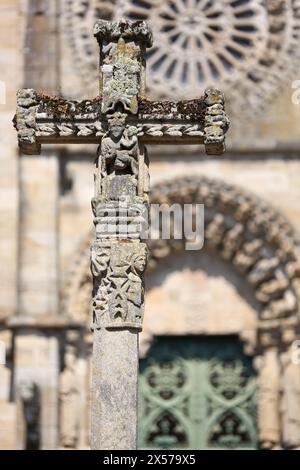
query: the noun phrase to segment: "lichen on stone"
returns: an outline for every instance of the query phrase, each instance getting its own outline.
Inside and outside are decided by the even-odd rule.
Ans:
[[[148,115],[154,118],[161,116],[168,116],[174,119],[185,119],[193,121],[202,122],[204,121],[206,110],[206,105],[203,98],[188,100],[182,100],[177,102],[169,101],[151,101],[143,97],[139,98],[139,114],[144,115]]]
[[[55,95],[50,95],[43,92],[37,92],[38,113],[47,113],[47,115],[52,115],[54,119],[59,119],[67,117],[69,119],[74,119],[78,115],[92,114],[100,117],[101,113],[101,98],[102,97],[98,96],[90,100],[85,100],[79,101],[66,99],[61,96]]]

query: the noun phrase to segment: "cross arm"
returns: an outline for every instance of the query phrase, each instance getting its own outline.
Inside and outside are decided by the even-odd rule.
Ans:
[[[76,101],[68,100],[58,96],[49,96],[31,89],[20,89],[17,95],[17,111],[13,121],[18,134],[19,147],[24,154],[40,154],[41,144],[54,143],[71,144],[98,143],[107,130],[107,118],[101,111],[102,98],[99,96],[91,100]],[[190,144],[204,144],[207,154],[222,154],[225,147],[225,135],[229,126],[229,121],[224,108],[224,96],[219,90],[209,87],[201,98],[197,99],[174,102],[168,101],[152,101],[139,97],[137,114],[128,116],[128,124],[137,127],[139,137],[144,143],[155,144],[171,144],[175,143]]]
[[[207,155],[215,155],[222,154],[225,149],[225,135],[229,127],[229,120],[225,112],[224,103],[224,94],[217,89],[213,88],[207,88],[201,98],[176,102],[166,101],[150,101],[146,99],[141,99],[139,103],[139,124],[143,142],[153,144],[172,144],[176,143],[185,144],[204,144]]]
[[[92,100],[84,100],[80,102],[65,99],[58,96],[49,96],[29,88],[25,89],[20,89],[17,94],[17,107],[13,122],[17,131],[19,147],[23,153],[36,155],[40,154],[42,144],[57,143],[67,144],[72,143],[98,143],[104,133],[104,123],[101,114],[101,98],[97,97]]]

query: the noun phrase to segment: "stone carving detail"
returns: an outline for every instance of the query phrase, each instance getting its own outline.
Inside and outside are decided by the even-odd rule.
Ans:
[[[192,202],[205,204],[205,247],[218,251],[222,257],[228,260],[245,278],[251,287],[261,309],[259,325],[262,331],[275,330],[284,332],[286,328],[296,329],[299,325],[299,310],[300,292],[298,288],[300,277],[298,266],[299,262],[299,249],[300,243],[288,222],[277,212],[263,201],[253,195],[249,194],[238,188],[213,179],[194,177],[185,177],[161,183],[155,186],[152,191],[151,202],[155,203]],[[149,243],[150,255],[148,266],[149,271],[155,269],[161,260],[169,256],[175,256],[179,249],[184,248],[184,241],[174,240],[155,240]],[[77,291],[71,287],[74,281],[79,292],[84,290],[89,283],[86,264],[79,275],[78,269],[69,275],[74,279],[67,288],[66,301],[67,313],[76,310],[78,296],[72,299],[72,294]],[[79,279],[83,280],[82,287],[78,286]],[[84,246],[89,245],[87,240]],[[87,238],[90,242],[91,235]]]
[[[60,408],[60,445],[64,448],[76,448],[78,443],[79,427],[79,416],[78,412],[80,403],[79,402],[79,390],[77,380],[76,361],[77,363],[78,335],[76,332],[69,331],[67,334],[67,341],[66,350],[64,356],[64,368],[60,376],[60,386],[59,390]]]
[[[300,20],[298,0],[276,0],[264,2],[257,0],[247,0],[243,2],[228,2],[223,0],[209,3],[198,0],[179,0],[159,2],[152,0],[141,2],[137,0],[72,0],[64,0],[64,13],[66,34],[85,88],[97,80],[97,66],[92,41],[89,35],[90,27],[97,18],[101,17],[107,19],[124,18],[149,20],[154,29],[154,44],[147,57],[148,70],[150,75],[149,88],[153,97],[167,97],[176,95],[182,98],[194,95],[196,90],[203,89],[212,84],[216,86],[222,85],[233,111],[239,116],[243,105],[243,114],[250,118],[259,113],[274,96],[280,93],[281,85],[292,77],[299,58],[299,28]]]
[[[144,307],[143,275],[147,262],[146,245],[140,242],[140,237],[143,226],[143,212],[147,212],[148,196],[148,165],[146,153],[138,138],[138,128],[127,121],[138,114],[138,96],[144,89],[144,49],[151,44],[152,38],[148,25],[144,22],[130,23],[123,21],[109,23],[100,19],[95,25],[94,32],[100,46],[100,80],[103,88],[102,101],[102,112],[107,122],[107,127],[99,147],[95,173],[95,195],[92,202],[96,232],[96,239],[91,248],[91,268],[93,276],[93,328],[133,328],[141,331]]]

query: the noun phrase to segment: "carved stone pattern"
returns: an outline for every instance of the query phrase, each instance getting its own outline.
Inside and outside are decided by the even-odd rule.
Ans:
[[[144,288],[142,276],[146,266],[147,258],[147,250],[145,244],[137,242],[138,243],[110,242],[96,241],[92,247],[91,267],[94,280],[93,307],[93,317],[92,328],[129,328],[142,329],[142,324],[144,309]]]
[[[280,374],[281,374],[277,348],[265,349],[263,356],[256,357],[256,365],[258,372],[257,384],[258,383],[257,409],[258,429],[260,445],[262,449],[270,449],[280,444]]]
[[[64,13],[66,34],[85,88],[97,79],[97,65],[92,40],[89,35],[90,27],[97,18],[102,17],[107,19],[125,17],[132,19],[149,20],[153,28],[154,36],[154,45],[147,55],[150,94],[155,97],[166,97],[171,96],[188,97],[194,94],[196,89],[202,89],[212,84],[217,87],[221,84],[234,112],[238,114],[242,111],[250,118],[262,111],[272,98],[279,95],[282,85],[293,76],[299,57],[300,9],[298,0],[270,0],[263,2],[256,0],[248,0],[241,2],[190,0],[179,0],[159,2],[155,0],[146,0],[142,2],[135,0],[74,0],[64,0]]]
[[[40,448],[41,434],[41,418],[40,413],[41,403],[40,390],[37,384],[32,381],[33,380],[28,379],[21,382],[18,387],[18,393],[22,408],[24,424],[24,449],[29,450],[37,450]]]
[[[216,180],[200,177],[187,177],[164,182],[153,187],[151,203],[205,203],[205,243],[204,248],[218,251],[222,257],[233,265],[247,280],[261,307],[259,324],[262,334],[275,331],[270,341],[279,341],[276,331],[284,333],[286,328],[295,331],[299,328],[300,276],[300,243],[291,226],[285,218],[261,199],[238,188]],[[161,261],[169,256],[176,256],[177,252],[184,249],[184,240],[156,240],[149,243],[150,255],[148,266],[150,271],[156,268]],[[72,272],[66,294],[66,311],[72,312],[77,303],[77,297],[71,297],[77,288],[71,288],[73,282],[77,285],[80,277],[75,268],[76,276]]]
[[[129,122],[130,117],[135,117],[138,113],[138,99],[143,89],[144,73],[144,50],[152,44],[151,30],[145,21],[131,22],[124,20],[113,22],[98,20],[94,27],[94,35],[99,42],[100,52],[101,111],[106,122],[106,128],[98,149],[95,172],[95,194],[92,200],[92,207],[96,232],[96,240],[91,247],[91,269],[93,277],[93,317],[92,328],[133,328],[141,331],[144,307],[144,298],[143,275],[147,260],[146,244],[140,242],[142,227],[141,221],[144,208],[147,209],[149,185],[148,178],[148,164],[146,152],[140,141],[137,126]]]

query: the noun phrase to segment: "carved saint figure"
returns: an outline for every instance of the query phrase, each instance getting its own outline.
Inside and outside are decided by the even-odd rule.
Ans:
[[[137,176],[138,172],[138,147],[137,128],[134,126],[129,126],[125,127],[125,123],[122,114],[117,111],[109,121],[109,126],[108,135],[102,139],[100,152],[101,154],[101,177],[105,177],[109,175],[125,174]]]

